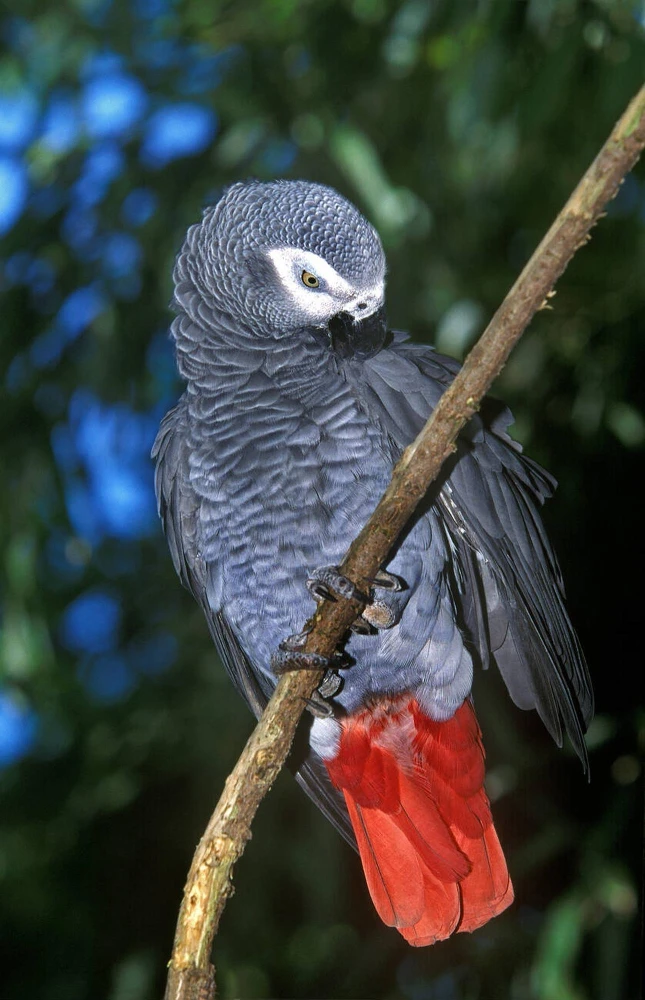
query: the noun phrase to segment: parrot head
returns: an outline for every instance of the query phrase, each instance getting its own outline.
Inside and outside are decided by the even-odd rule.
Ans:
[[[377,232],[352,204],[328,186],[301,181],[243,182],[230,186],[216,204],[206,209],[200,223],[191,227],[177,262],[175,274],[177,304],[186,311],[186,298],[199,292],[200,305],[188,311],[201,321],[210,314],[215,325],[219,319],[229,329],[238,329],[267,340],[279,340],[307,328],[324,334],[339,353],[369,353],[380,348],[385,338],[384,292],[385,286],[385,257]]]

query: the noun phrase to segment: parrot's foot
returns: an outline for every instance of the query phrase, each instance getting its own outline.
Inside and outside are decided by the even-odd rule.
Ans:
[[[369,596],[360,591],[358,587],[350,580],[341,574],[337,566],[324,566],[314,570],[306,582],[307,587],[314,598],[318,600],[328,600],[335,601],[338,596],[347,599],[354,599],[369,603]]]
[[[377,630],[391,628],[399,618],[386,603],[370,597],[359,590],[353,582],[341,574],[337,566],[324,566],[314,571],[307,581],[307,587],[314,598],[319,601],[324,600],[335,601],[338,596],[350,599],[357,599],[365,602],[366,606],[363,612],[350,627],[352,632],[359,634],[373,634]],[[397,577],[384,571],[379,571],[374,578],[372,584],[374,588],[398,592],[404,589],[404,583]]]
[[[337,693],[342,686],[342,678],[332,669],[328,669],[325,674],[321,683],[315,691],[324,699],[332,697]]]
[[[390,628],[396,623],[397,617],[392,609],[384,602],[373,600],[364,610],[361,616],[356,619],[350,627],[351,631],[356,634],[375,634],[376,631]]]
[[[327,718],[333,715],[333,708],[328,699],[333,697],[339,690],[342,686],[342,680],[334,670],[328,669],[320,685],[312,694],[310,698],[306,700],[306,704],[308,711],[316,717],[323,718]]]
[[[401,578],[380,569],[373,580],[373,587],[388,590],[394,592],[399,592],[407,588]]]
[[[305,700],[306,709],[316,718],[330,718],[333,714],[333,709],[330,703],[315,690],[311,697]]]
[[[336,651],[330,658],[317,653],[304,651],[304,647],[309,633],[306,631],[289,636],[279,644],[277,651],[271,655],[271,667],[275,674],[280,675],[287,672],[299,669],[317,671],[317,670],[334,671],[350,665],[352,661],[343,651]],[[326,683],[324,677],[321,687]]]
[[[351,664],[350,658],[343,652],[339,651],[329,658],[316,653],[307,652],[303,649],[308,635],[307,631],[288,637],[280,643],[277,651],[271,656],[271,665],[275,674],[280,675],[290,671],[301,669],[310,670],[326,670],[319,686],[306,701],[307,709],[315,716],[325,718],[333,715],[333,709],[327,700],[335,695],[342,686],[342,680],[336,671]]]

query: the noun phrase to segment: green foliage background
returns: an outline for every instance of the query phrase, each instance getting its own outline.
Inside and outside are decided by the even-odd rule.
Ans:
[[[332,184],[357,203],[382,233],[389,260],[388,306],[391,323],[459,357],[472,343],[645,75],[644,4],[614,0],[259,0],[187,0],[163,5],[144,29],[173,44],[191,44],[195,62],[223,49],[234,52],[220,82],[198,97],[219,115],[219,134],[204,152],[155,169],[140,161],[137,129],[122,139],[125,163],[96,208],[100,233],[112,226],[129,191],[146,184],[160,205],[137,233],[143,252],[140,290],[129,297],[62,238],[64,206],[46,216],[28,208],[4,238],[3,257],[23,252],[47,258],[61,295],[99,279],[104,303],[92,323],[47,366],[13,364],[52,323],[51,309],[21,283],[5,283],[0,350],[4,370],[1,517],[3,599],[0,680],[18,711],[39,719],[30,751],[0,772],[0,996],[5,1000],[145,1000],[160,996],[183,879],[196,841],[252,723],[217,662],[200,615],[175,578],[159,528],[91,541],[77,532],[66,501],[67,480],[53,449],[52,430],[72,421],[71,401],[82,387],[104,403],[148,415],[180,393],[165,355],[148,349],[168,322],[172,262],[187,227],[225,184],[250,175],[303,177]],[[260,812],[217,941],[215,956],[221,997],[378,997],[393,1000],[633,1000],[637,997],[642,767],[645,726],[638,675],[642,660],[642,572],[636,555],[642,521],[643,377],[645,314],[645,171],[640,165],[561,281],[551,309],[537,316],[495,389],[516,412],[516,434],[561,483],[544,516],[560,553],[572,614],[588,656],[597,694],[597,717],[590,732],[591,784],[586,783],[569,747],[556,749],[537,719],[514,708],[496,675],[477,678],[475,695],[484,732],[496,822],[515,882],[516,905],[481,931],[417,952],[380,924],[369,903],[358,861],[284,773]],[[149,68],[136,47],[144,24],[134,5],[116,1],[98,21],[88,0],[47,5],[23,0],[13,13],[33,26],[30,54],[9,46],[0,63],[0,84],[10,89],[38,69],[38,93],[77,87],[87,55],[107,47],[120,55],[157,103],[175,98],[178,76]],[[119,597],[123,649],[165,631],[177,636],[177,658],[165,672],[142,668],[123,696],[100,698],[84,681],[87,662],[60,639],[64,610],[84,590],[106,586]],[[24,153],[32,184],[72,191],[92,137],[56,154],[35,139]],[[71,572],[58,572],[48,555],[56,537]]]

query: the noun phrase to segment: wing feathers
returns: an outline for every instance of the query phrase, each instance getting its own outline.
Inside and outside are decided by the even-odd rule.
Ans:
[[[587,667],[564,605],[564,591],[559,566],[542,524],[539,507],[555,488],[555,481],[535,463],[521,455],[521,448],[506,435],[506,428],[513,419],[508,411],[492,400],[487,400],[460,437],[457,456],[445,473],[435,504],[440,508],[445,536],[435,533],[433,545],[444,544],[446,564],[459,562],[459,569],[451,569],[451,584],[457,613],[486,667],[491,651],[515,703],[522,708],[536,708],[556,742],[561,743],[563,724],[585,767],[587,762],[583,734],[593,714],[593,699]],[[391,347],[347,372],[371,417],[380,422],[400,449],[410,443],[458,369],[458,364],[426,347],[411,344],[398,332]],[[426,408],[417,405],[420,393]]]

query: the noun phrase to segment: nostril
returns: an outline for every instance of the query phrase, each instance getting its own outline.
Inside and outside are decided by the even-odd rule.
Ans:
[[[367,303],[363,302],[361,302],[357,304],[357,309],[363,310],[363,309],[367,308]]]

